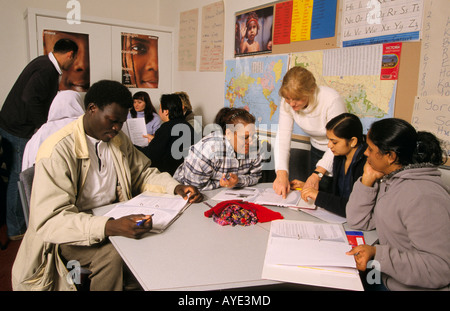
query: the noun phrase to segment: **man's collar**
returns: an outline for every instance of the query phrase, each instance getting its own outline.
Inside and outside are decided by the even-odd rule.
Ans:
[[[48,55],[49,58],[53,64],[60,75],[62,75],[62,71],[57,60],[52,52],[51,51]]]

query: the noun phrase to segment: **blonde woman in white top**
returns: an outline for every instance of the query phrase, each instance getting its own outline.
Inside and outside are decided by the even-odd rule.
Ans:
[[[303,67],[298,66],[290,69],[283,78],[283,82],[279,92],[283,98],[279,112],[279,123],[275,149],[275,164],[276,178],[273,184],[275,192],[285,197],[289,191],[289,161],[292,131],[294,122],[307,134],[310,136],[311,147],[310,176],[305,183],[304,188],[313,187],[318,190],[320,181],[327,173],[332,171],[333,155],[327,146],[328,140],[326,136],[326,123],[336,116],[346,112],[344,101],[337,91],[329,87],[323,86],[318,86],[312,73]]]

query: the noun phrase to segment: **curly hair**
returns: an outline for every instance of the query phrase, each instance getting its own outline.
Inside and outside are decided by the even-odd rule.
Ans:
[[[132,107],[133,102],[132,95],[128,88],[116,81],[110,80],[102,80],[93,84],[90,88],[86,94],[84,101],[85,107],[87,110],[89,103],[94,103],[98,108],[103,109],[107,105],[114,103],[116,103],[122,107],[128,109]]]

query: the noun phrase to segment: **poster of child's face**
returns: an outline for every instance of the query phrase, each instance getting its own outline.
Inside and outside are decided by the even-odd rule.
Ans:
[[[235,32],[235,56],[251,55],[255,54],[270,53],[272,49],[272,36],[273,14],[273,6],[272,6],[236,15]]]
[[[152,36],[126,33],[122,33],[122,83],[126,86],[132,88],[158,88],[159,81],[158,50],[158,37]]]
[[[53,51],[53,48],[56,42],[61,39],[69,39],[75,42],[78,46],[78,52],[74,63],[69,70],[63,72],[60,83],[60,90],[72,90],[80,92],[87,92],[90,86],[90,70],[89,47],[89,35],[87,34],[74,33],[51,30],[43,30],[43,36],[44,54],[47,54]]]

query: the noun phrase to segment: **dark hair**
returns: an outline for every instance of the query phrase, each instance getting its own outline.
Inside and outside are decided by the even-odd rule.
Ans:
[[[447,155],[443,151],[441,147],[441,143],[437,137],[433,134],[429,132],[423,131],[418,131],[418,138],[416,146],[416,151],[413,157],[413,163],[424,163],[428,162],[436,165],[440,165],[444,164],[447,160]]]
[[[180,97],[176,94],[163,94],[160,99],[161,105],[161,110],[168,110],[169,112],[169,120],[172,120],[178,118],[183,118],[184,116],[182,107],[182,103]]]
[[[154,113],[156,113],[156,110],[152,104],[150,97],[148,93],[143,91],[142,91],[135,93],[133,96],[133,100],[141,100],[145,102],[145,106],[144,111],[145,122],[148,123],[153,120],[154,116],[153,112]],[[130,113],[133,118],[136,118],[137,114],[137,113],[133,105],[131,109],[130,108]]]
[[[53,48],[53,52],[63,54],[73,51],[74,57],[78,52],[78,46],[75,42],[71,40],[66,38],[67,39],[61,39],[56,42]]]
[[[357,137],[357,146],[364,142],[363,128],[360,119],[356,115],[349,113],[342,113],[329,121],[326,125],[326,130],[332,131],[337,137],[349,140],[353,137]]]
[[[417,132],[411,124],[404,120],[396,118],[386,118],[373,123],[368,133],[368,138],[379,148],[381,153],[387,153],[391,151],[395,152],[397,156],[397,163],[403,166],[416,163],[431,163],[435,165],[440,165],[444,163],[443,152],[438,139],[433,134],[426,132]]]
[[[246,110],[242,108],[233,108],[225,107],[220,109],[215,118],[214,123],[218,124],[222,129],[223,133],[225,134],[227,124],[231,124],[236,125],[240,121],[244,123],[251,124],[255,123],[255,117]]]
[[[103,109],[104,107],[113,103],[116,103],[122,107],[128,109],[132,107],[133,100],[132,95],[128,88],[116,81],[108,80],[102,80],[95,83],[91,86],[86,94],[84,102],[86,110],[90,103],[94,103],[98,108]]]

